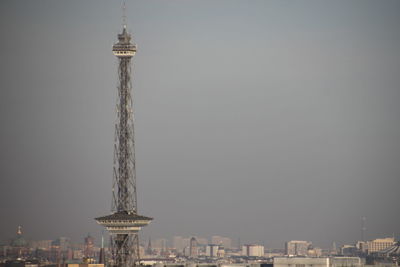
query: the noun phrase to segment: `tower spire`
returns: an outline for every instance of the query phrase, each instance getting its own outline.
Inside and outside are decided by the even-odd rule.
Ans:
[[[22,226],[18,226],[17,231],[17,235],[22,235]]]
[[[152,248],[151,241],[151,237],[149,237],[147,249],[147,253],[148,255],[152,255]]]
[[[101,244],[101,246],[99,256],[99,264],[105,264],[106,262],[105,258],[104,243],[104,231],[102,231]]]
[[[123,1],[122,6],[122,24],[124,29],[126,29],[127,24],[126,19],[126,3],[127,2]]]

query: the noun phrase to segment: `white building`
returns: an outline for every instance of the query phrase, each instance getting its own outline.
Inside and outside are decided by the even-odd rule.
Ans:
[[[324,257],[320,258],[298,257],[275,257],[273,260],[273,266],[276,267],[361,267],[361,259],[358,257]]]
[[[264,246],[251,244],[250,245],[246,245],[242,246],[242,255],[245,256],[261,257],[264,256]]]

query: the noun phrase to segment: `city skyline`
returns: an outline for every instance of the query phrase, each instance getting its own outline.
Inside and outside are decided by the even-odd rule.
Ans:
[[[335,251],[339,252],[343,248],[360,248],[367,249],[369,253],[374,253],[391,246],[400,244],[394,236],[390,237],[376,237],[372,239],[363,241],[357,240],[348,243],[340,242],[334,242],[328,247],[321,247],[310,240],[287,240],[279,246],[274,247],[269,245],[262,241],[261,242],[253,240],[247,242],[243,242],[239,239],[235,240],[229,237],[216,235],[210,236],[204,236],[190,235],[188,236],[175,236],[156,238],[143,238],[140,242],[141,247],[145,252],[151,245],[151,249],[161,251],[165,249],[179,253],[191,249],[192,240],[195,240],[196,247],[205,249],[208,246],[214,246],[221,247],[230,251],[242,251],[243,247],[256,246],[262,246],[265,250],[265,254],[275,251],[287,255],[307,256],[310,250],[318,249],[328,253]],[[69,237],[63,236],[53,239],[26,239],[23,230],[22,226],[18,226],[14,237],[8,240],[0,240],[0,247],[5,247],[34,248],[39,247],[42,249],[48,249],[54,244],[64,243],[64,249],[69,248],[82,250],[82,253],[87,255],[91,253],[90,250],[94,248],[98,248],[108,247],[110,240],[104,239],[104,235],[98,239],[89,233],[82,237],[79,241],[70,239]]]
[[[230,237],[217,235],[201,236],[194,234],[188,235],[160,236],[156,237],[146,236],[141,236],[140,241],[140,246],[146,249],[149,243],[153,243],[153,248],[157,248],[159,249],[164,246],[169,249],[183,250],[190,247],[190,239],[195,238],[198,245],[204,247],[210,245],[216,245],[224,247],[226,249],[240,249],[245,246],[252,245],[261,245],[265,248],[266,252],[272,250],[287,250],[287,244],[291,242],[294,243],[306,244],[307,247],[322,249],[326,251],[332,250],[332,248],[336,246],[341,247],[358,246],[360,242],[366,244],[388,239],[394,241],[389,241],[395,243],[398,241],[393,232],[392,236],[376,236],[364,241],[357,239],[348,241],[338,240],[334,241],[326,246],[320,246],[322,244],[309,239],[301,240],[296,239],[281,240],[281,243],[275,243],[273,244],[265,240],[258,239],[254,240],[243,240],[239,238],[237,239]],[[0,246],[8,246],[21,236],[28,245],[31,243],[46,242],[49,244],[61,239],[65,239],[72,244],[84,244],[89,236],[95,246],[101,247],[104,245],[108,246],[110,242],[109,237],[111,236],[106,232],[102,232],[102,237],[97,237],[89,233],[88,233],[77,240],[66,236],[58,236],[55,238],[49,238],[45,239],[41,238],[35,239],[29,238],[25,238],[25,234],[22,230],[22,226],[18,226],[16,233],[12,238],[4,239],[0,239]],[[304,257],[304,247],[302,254],[298,254]]]
[[[398,235],[400,215],[396,212],[400,172],[397,161],[400,156],[399,87],[400,5],[399,1],[339,1],[324,3],[316,1],[175,1],[146,1],[127,1],[127,24],[138,46],[133,79],[135,91],[138,193],[139,211],[157,218],[143,233],[144,237],[218,235],[270,243],[274,247],[288,240],[310,240],[327,248],[333,241],[346,243],[362,239],[362,216],[366,217],[365,239]],[[121,26],[121,4],[107,1],[33,1],[0,2],[1,66],[0,119],[3,127],[0,134],[1,162],[0,212],[7,219],[0,221],[0,240],[12,238],[16,225],[23,225],[29,238],[53,239],[59,236],[68,236],[75,240],[89,232],[98,239],[102,229],[91,219],[107,213],[110,209],[115,102],[116,64],[110,49]]]

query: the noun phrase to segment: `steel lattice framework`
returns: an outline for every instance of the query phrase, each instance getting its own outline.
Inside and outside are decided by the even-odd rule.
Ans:
[[[131,76],[131,59],[136,51],[136,46],[130,43],[130,37],[124,28],[123,33],[118,35],[119,42],[113,46],[113,53],[117,56],[119,61],[118,72],[119,82],[118,87],[118,99],[116,107],[117,113],[117,119],[115,125],[114,169],[113,172],[113,198],[112,211],[116,212],[121,211],[130,211],[137,212],[136,187],[135,158],[134,147],[135,149],[134,138],[133,109],[131,91],[132,91]]]
[[[118,35],[118,41],[113,47],[113,52],[118,59],[118,72],[119,82],[117,87],[118,91],[117,110],[117,118],[115,126],[114,164],[113,173],[113,189],[112,214],[107,216],[96,218],[97,222],[105,227],[111,234],[112,265],[118,267],[131,267],[139,264],[139,241],[138,232],[142,226],[148,225],[153,218],[138,215],[137,207],[136,186],[135,148],[134,137],[134,117],[132,96],[131,71],[131,60],[136,52],[136,46],[131,43],[131,36],[127,33],[126,26],[124,26],[122,33]]]

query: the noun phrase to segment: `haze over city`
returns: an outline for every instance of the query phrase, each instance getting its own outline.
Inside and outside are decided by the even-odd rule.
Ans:
[[[217,235],[263,244],[267,247],[281,247],[286,240],[308,240],[327,248],[334,240],[340,244],[361,239],[361,217],[366,216],[366,238],[399,236],[400,136],[399,110],[400,90],[400,32],[400,1],[325,1],[148,0],[126,2],[127,27],[138,47],[133,70],[138,206],[141,213],[155,218],[141,234],[142,238],[169,238],[175,235],[209,237]],[[121,28],[121,1],[35,1],[5,0],[0,2],[1,65],[0,116],[1,177],[0,196],[0,241],[14,237],[16,227],[22,224],[26,238],[50,240],[63,235],[79,241],[89,232],[99,240],[102,229],[93,219],[110,212],[117,71],[111,48]]]

